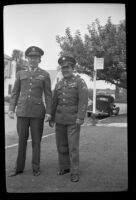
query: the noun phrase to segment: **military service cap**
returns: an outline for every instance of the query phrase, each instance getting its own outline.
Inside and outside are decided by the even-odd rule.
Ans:
[[[61,67],[70,65],[74,66],[76,64],[76,60],[71,56],[61,56],[58,60],[58,62]]]
[[[32,46],[28,48],[25,52],[25,56],[29,57],[32,56],[42,56],[44,53],[44,51],[38,47],[34,46]]]

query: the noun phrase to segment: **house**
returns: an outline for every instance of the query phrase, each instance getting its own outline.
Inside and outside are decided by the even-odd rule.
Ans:
[[[12,59],[13,58],[5,54],[4,55],[4,97],[10,97],[12,89],[13,89],[14,84],[16,76],[16,72],[21,69],[17,66],[17,65],[16,61]],[[62,76],[62,75],[59,69],[55,70],[46,70],[49,72],[51,80],[51,87],[53,91],[54,88],[56,83]],[[23,60],[22,66],[27,66],[27,61],[25,60]]]
[[[5,54],[4,55],[4,97],[6,96],[10,96],[11,94],[11,90],[12,92],[13,85],[15,81],[16,71],[16,62],[14,60],[13,61],[11,57]]]
[[[4,55],[4,97],[9,97],[11,94],[11,90],[12,92],[13,87],[16,77],[17,70],[18,71],[22,69],[25,69],[27,66],[27,61],[25,60],[21,60],[21,64],[17,64],[17,62],[16,61],[12,59],[13,58],[5,54]]]

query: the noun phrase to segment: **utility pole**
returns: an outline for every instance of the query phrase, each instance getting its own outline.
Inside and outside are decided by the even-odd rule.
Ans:
[[[92,118],[93,122],[92,123],[94,127],[96,124],[96,87],[97,73],[97,69],[103,69],[104,67],[104,58],[97,58],[95,55],[94,60],[94,67],[93,82],[93,109]]]

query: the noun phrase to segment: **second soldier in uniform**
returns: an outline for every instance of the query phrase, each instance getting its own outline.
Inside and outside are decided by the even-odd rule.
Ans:
[[[49,123],[52,128],[55,122],[56,123],[55,127],[56,133],[56,143],[58,152],[59,168],[58,175],[62,175],[70,172],[71,176],[71,182],[75,182],[79,181],[79,144],[80,130],[81,126],[84,122],[84,118],[85,116],[88,103],[88,89],[85,81],[78,76],[73,75],[73,70],[76,63],[75,59],[70,56],[63,56],[59,58],[58,62],[61,67],[62,75],[63,75],[63,79],[59,81],[56,85],[53,96],[52,117]]]
[[[36,176],[40,175],[40,145],[43,132],[44,118],[48,121],[51,117],[52,96],[51,87],[51,83],[49,73],[44,70],[38,67],[38,66],[41,61],[41,57],[44,53],[43,50],[36,46],[32,46],[26,50],[25,55],[28,59],[28,63],[29,65],[27,70],[22,70],[16,73],[16,79],[12,93],[11,98],[9,110],[9,117],[14,119],[14,113],[16,109],[17,117],[17,130],[19,138],[18,154],[15,169],[9,173],[9,176],[14,176],[19,174],[23,172],[25,166],[26,152],[27,141],[29,134],[29,128],[30,126],[32,141],[32,163],[33,175]],[[43,101],[43,92],[45,95],[46,111]]]

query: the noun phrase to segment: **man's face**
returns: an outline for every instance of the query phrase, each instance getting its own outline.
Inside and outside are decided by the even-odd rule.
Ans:
[[[68,78],[72,76],[73,72],[73,70],[72,66],[63,66],[62,68],[61,66],[61,71],[64,78]]]
[[[40,56],[30,56],[29,58],[28,56],[28,60],[30,67],[34,68],[38,67],[38,65],[41,61]]]

